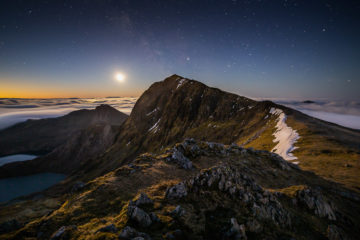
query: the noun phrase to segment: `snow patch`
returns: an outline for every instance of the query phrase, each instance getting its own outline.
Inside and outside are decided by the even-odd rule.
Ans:
[[[285,113],[280,109],[271,108],[270,111],[271,114],[278,116],[278,120],[276,125],[276,129],[277,129],[273,134],[276,138],[272,141],[277,143],[277,144],[272,150],[272,152],[274,152],[278,154],[286,160],[288,160],[286,161],[298,159],[291,152],[297,148],[293,146],[300,137],[296,130],[294,130],[286,124],[286,119],[287,117]]]
[[[177,89],[183,85],[183,83],[187,80],[185,79],[181,79],[178,84],[176,89]]]
[[[161,118],[147,131],[149,132],[153,131],[155,134],[158,130],[158,126],[161,119]]]

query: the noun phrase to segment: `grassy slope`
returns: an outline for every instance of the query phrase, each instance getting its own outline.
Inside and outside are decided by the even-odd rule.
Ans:
[[[301,114],[295,113],[287,116],[286,124],[299,132],[300,138],[295,144],[297,148],[292,152],[298,159],[299,165],[302,169],[311,171],[327,179],[344,184],[347,187],[357,191],[360,191],[360,156],[360,133],[355,130],[348,129],[308,117],[305,117]],[[259,136],[253,137],[255,134],[241,137],[237,143],[240,144],[246,143],[245,147],[252,147],[255,149],[261,149],[271,151],[276,144],[273,142],[274,138],[273,134],[276,130],[275,126],[277,118],[272,115]],[[247,140],[251,138],[250,142]]]
[[[229,218],[235,216],[242,221],[246,220],[245,214],[249,214],[245,206],[241,207],[240,203],[234,207],[237,202],[218,191],[204,191],[197,194],[190,194],[185,200],[165,200],[164,195],[167,188],[184,179],[188,179],[204,170],[222,163],[227,163],[245,172],[257,181],[262,187],[275,192],[282,192],[287,196],[280,201],[302,221],[293,223],[299,225],[293,232],[279,229],[270,223],[265,224],[264,234],[268,231],[271,235],[275,231],[282,231],[287,237],[301,235],[301,239],[323,238],[326,234],[326,230],[328,223],[327,219],[320,218],[301,208],[293,208],[291,201],[297,191],[302,189],[306,186],[321,186],[326,196],[334,202],[338,210],[354,223],[359,224],[358,215],[360,211],[359,207],[350,200],[342,198],[327,191],[331,189],[343,189],[310,173],[294,169],[288,170],[283,170],[276,165],[266,153],[250,153],[244,154],[237,154],[226,157],[219,157],[212,155],[197,157],[192,160],[196,168],[190,171],[179,168],[175,165],[166,162],[151,155],[145,155],[136,159],[134,163],[142,169],[132,173],[127,165],[89,182],[81,192],[68,195],[59,209],[49,214],[36,219],[18,231],[1,236],[0,239],[23,238],[33,238],[39,231],[43,232],[45,239],[62,226],[76,225],[77,229],[71,231],[72,237],[78,239],[116,239],[117,234],[109,233],[96,233],[97,229],[112,223],[119,229],[131,224],[126,215],[128,201],[141,192],[146,192],[155,202],[154,206],[148,209],[155,212],[164,223],[160,226],[156,225],[148,229],[136,229],[150,233],[154,239],[160,239],[164,233],[179,227],[185,228],[192,227],[188,234],[205,234],[211,233],[211,228],[215,229],[228,222]],[[179,204],[185,208],[187,213],[183,219],[175,220],[167,214]],[[216,221],[207,219],[207,214],[216,215]],[[249,239],[255,239],[261,235],[250,236]],[[353,228],[349,234],[353,234],[357,231]],[[204,226],[211,227],[207,231]],[[40,203],[35,201],[35,205]]]

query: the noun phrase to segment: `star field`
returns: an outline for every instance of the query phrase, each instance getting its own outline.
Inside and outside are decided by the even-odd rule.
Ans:
[[[1,95],[13,92],[17,96],[31,90],[35,96],[45,91],[57,97],[64,96],[101,96],[116,95],[121,96],[138,95],[152,83],[174,73],[199,80],[211,85],[233,92],[252,97],[289,98],[329,98],[359,100],[360,50],[358,44],[360,40],[360,3],[356,1],[298,1],[292,0],[272,1],[268,0],[242,1],[117,1],[113,0],[45,1],[15,1],[0,1],[0,71]],[[112,76],[117,71],[124,71],[127,76],[127,83],[120,86],[113,81]]]

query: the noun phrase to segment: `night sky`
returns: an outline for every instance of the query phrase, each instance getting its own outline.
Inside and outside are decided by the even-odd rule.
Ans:
[[[246,96],[268,98],[313,99],[323,98],[330,99],[360,100],[360,1],[314,1],[277,0],[237,1],[192,1],[182,0],[147,1],[86,0],[60,1],[0,0],[0,97],[80,97],[115,96],[139,96],[152,82],[161,80],[174,73],[201,81],[207,84]],[[113,78],[116,71],[126,75],[125,83],[118,82]]]

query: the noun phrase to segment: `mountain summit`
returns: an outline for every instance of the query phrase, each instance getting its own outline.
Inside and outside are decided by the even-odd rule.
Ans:
[[[0,238],[11,239],[33,238],[48,239],[238,239],[356,239],[360,232],[355,226],[360,225],[359,166],[360,132],[313,118],[292,109],[267,101],[259,102],[214,88],[209,87],[202,83],[173,74],[164,80],[151,85],[138,100],[130,116],[119,126],[93,124],[69,136],[66,142],[41,158],[21,163],[8,164],[0,168],[0,174],[16,173],[16,169],[36,169],[66,173],[68,177],[65,181],[43,192],[35,197],[29,197],[0,207]],[[95,111],[99,113],[97,119],[106,118],[108,107],[100,106]],[[31,214],[22,210],[31,208]]]

